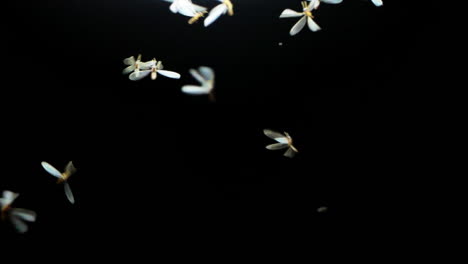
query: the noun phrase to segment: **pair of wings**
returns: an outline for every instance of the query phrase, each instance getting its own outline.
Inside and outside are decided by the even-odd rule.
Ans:
[[[264,134],[268,137],[278,142],[278,143],[271,144],[266,146],[267,149],[272,150],[279,150],[287,148],[286,153],[285,151],[284,156],[291,158],[295,156],[296,152],[289,144],[289,140],[287,136],[282,134],[278,132],[267,129],[264,129]]]
[[[15,228],[19,233],[24,233],[28,231],[28,227],[26,223],[23,221],[31,222],[35,222],[37,216],[35,212],[30,210],[19,208],[13,208],[9,210],[9,218],[11,222]]]
[[[214,78],[214,73],[213,69],[210,68],[205,66],[198,67],[198,71],[194,69],[190,69],[189,71],[194,78],[199,82],[200,82],[201,86],[191,85],[185,85],[181,88],[184,93],[196,95],[203,94],[209,94],[213,88]]]
[[[295,35],[301,31],[304,27],[306,23],[311,31],[315,32],[320,30],[321,28],[315,22],[313,19],[307,16],[302,12],[297,12],[293,10],[289,9],[286,9],[281,13],[280,18],[301,17],[302,15],[302,18],[291,28],[290,33],[291,36]],[[310,8],[312,8],[312,5],[309,5]]]
[[[62,173],[59,171],[54,167],[48,163],[44,161],[42,162],[41,163],[42,167],[51,175],[60,179],[63,179]],[[66,196],[71,203],[74,204],[75,200],[73,194],[69,185],[67,181],[64,181],[63,183]],[[65,168],[65,172],[63,173],[67,173],[70,175],[76,172],[76,169],[73,164],[71,160],[66,166]]]
[[[4,191],[3,192],[3,197],[0,198],[0,207],[7,206],[8,206],[13,203],[13,202],[19,195],[20,194],[16,193],[10,191],[6,190]]]
[[[208,9],[207,8],[197,5],[193,4],[191,0],[164,0],[167,2],[171,2],[170,8],[171,12],[175,13],[179,13],[185,16],[192,17],[196,15],[197,13],[206,11]]]
[[[133,81],[137,81],[142,79],[149,75],[152,71],[151,69],[147,70],[136,71],[130,74],[129,79]],[[181,75],[179,73],[171,71],[163,70],[157,70],[157,74],[158,73],[164,76],[175,79],[180,79]],[[153,80],[157,78],[155,77],[154,77]]]

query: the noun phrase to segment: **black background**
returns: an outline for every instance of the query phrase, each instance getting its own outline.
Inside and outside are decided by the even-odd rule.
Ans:
[[[125,1],[17,1],[8,4],[9,17],[6,26],[7,57],[3,64],[4,83],[1,93],[4,108],[1,114],[4,139],[0,188],[21,193],[14,205],[37,211],[38,218],[26,235],[16,235],[9,224],[1,224],[1,236],[11,236],[19,245],[55,253],[66,251],[71,257],[86,260],[89,253],[96,253],[97,258],[115,260],[129,256],[143,259],[154,255],[205,254],[224,248],[234,249],[232,255],[265,247],[278,253],[288,248],[301,253],[320,255],[318,248],[330,249],[339,244],[350,245],[362,234],[378,237],[393,226],[376,224],[387,218],[376,212],[383,209],[398,220],[398,210],[405,201],[402,192],[394,189],[406,182],[396,171],[398,164],[407,162],[406,157],[392,155],[390,150],[406,129],[405,125],[395,126],[394,113],[402,115],[414,88],[437,80],[427,78],[436,72],[430,64],[438,56],[434,51],[438,23],[430,0],[422,7],[411,1],[387,1],[379,9],[366,0],[346,0],[340,5],[323,4],[313,14],[322,31],[314,33],[305,28],[293,38],[287,33],[298,19],[278,19],[284,8],[300,10],[300,0],[234,1],[235,15],[221,17],[207,29],[200,23],[187,25],[188,18],[169,12],[169,3],[153,0]],[[123,59],[140,53],[145,61],[154,58],[163,61],[165,69],[179,72],[183,78],[175,80],[160,76],[155,82],[149,79],[133,82],[122,74]],[[204,97],[194,97],[182,94],[180,86],[195,82],[188,70],[203,65],[212,67],[216,74],[216,104]],[[79,171],[69,180],[77,203],[69,204],[60,185],[39,166],[43,159],[60,169],[71,159]],[[293,159],[287,159],[279,152],[267,151],[264,146],[272,142],[261,133],[264,128],[290,132],[300,153]],[[210,8],[216,5],[216,1],[193,1]],[[315,209],[326,205],[330,210],[320,214]],[[47,257],[46,253],[36,253],[35,257]]]

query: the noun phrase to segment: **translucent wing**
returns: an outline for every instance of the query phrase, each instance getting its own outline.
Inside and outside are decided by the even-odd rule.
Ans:
[[[142,61],[139,65],[139,69],[142,70],[146,70],[151,68],[156,65],[156,61],[152,60],[151,61],[143,62]]]
[[[205,83],[206,80],[202,77],[198,71],[193,69],[190,69],[189,71],[192,76],[199,82],[202,84]]]
[[[320,0],[312,0],[307,9],[309,11],[311,11],[313,9],[318,9],[318,8],[320,4]]]
[[[320,1],[328,4],[338,4],[342,2],[344,0],[322,0]]]
[[[24,233],[28,231],[28,226],[21,220],[17,217],[12,215],[9,216],[11,222],[19,234],[20,233]]]
[[[44,161],[42,162],[41,163],[42,167],[50,174],[58,178],[62,178],[62,174],[54,167],[48,163]]]
[[[310,30],[314,32],[319,31],[321,29],[315,22],[312,18],[308,17],[307,18],[307,23]]]
[[[3,195],[4,201],[9,202],[7,203],[12,203],[19,195],[18,193],[10,192],[12,191],[5,190],[4,192],[3,190]]]
[[[291,28],[290,32],[290,35],[293,36],[295,35],[302,30],[306,23],[306,16],[304,16]]]
[[[133,73],[129,75],[129,79],[133,81],[137,81],[142,79],[150,74],[151,70],[142,70],[144,71],[134,72]]]
[[[135,70],[135,65],[131,65],[127,67],[122,71],[122,74],[127,74]]]
[[[172,71],[160,70],[158,70],[158,73],[162,75],[170,78],[178,79],[182,76],[180,74]]]
[[[76,169],[73,164],[72,161],[68,161],[70,162],[66,165],[65,170],[65,172],[69,174],[70,175],[75,173],[76,171]]]
[[[203,77],[206,80],[213,80],[214,78],[214,72],[212,68],[204,66],[200,66],[202,67],[199,67],[199,72]]]
[[[134,56],[131,56],[131,57],[124,59],[123,62],[125,65],[133,65],[135,63],[135,59]]]
[[[372,0],[372,2],[373,2],[375,6],[382,6],[383,5],[383,1],[381,0]]]
[[[204,26],[206,27],[210,25],[211,24],[223,14],[225,14],[227,11],[227,6],[224,4],[220,4],[212,9],[207,17],[204,21]]]
[[[288,144],[282,143],[274,143],[276,144],[271,144],[266,146],[267,149],[272,150],[278,150],[283,149],[288,147]]]
[[[65,181],[64,184],[64,188],[66,196],[70,202],[70,203],[74,204],[75,202],[73,194],[69,185],[67,181]]]
[[[296,154],[296,153],[292,148],[288,148],[288,149],[284,154],[284,156],[291,158],[293,158]]]
[[[35,212],[30,210],[19,208],[12,208],[10,214],[12,215],[26,221],[33,222],[35,221],[37,216]]]
[[[194,95],[207,94],[210,92],[210,89],[205,87],[192,85],[185,85],[182,87],[182,91],[185,93]]]
[[[264,129],[263,131],[266,136],[272,139],[276,139],[275,140],[278,138],[284,138],[286,137],[282,134],[278,132],[270,130],[271,129]]]
[[[196,12],[202,12],[208,10],[206,9],[208,8],[204,7],[198,5],[192,4],[194,9],[195,9]]]
[[[305,14],[298,12],[297,12],[293,10],[289,9],[286,9],[280,14],[280,18],[286,18],[295,17],[299,17]]]

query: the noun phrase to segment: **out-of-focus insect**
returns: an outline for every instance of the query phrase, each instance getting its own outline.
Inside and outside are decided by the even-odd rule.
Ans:
[[[148,67],[148,69],[142,70],[137,73],[135,72],[131,74],[130,73],[129,79],[135,81],[140,80],[145,77],[151,74],[151,79],[154,80],[157,78],[158,73],[164,76],[175,79],[179,79],[181,76],[179,73],[171,71],[162,70],[163,68],[162,61],[158,61],[154,58],[153,60],[146,63],[145,67]]]
[[[175,13],[179,13],[185,16],[191,17],[191,18],[188,22],[189,24],[193,24],[197,21],[207,13],[207,8],[197,5],[193,4],[191,0],[165,0],[163,1],[170,2],[171,2],[170,8],[171,12]]]
[[[204,26],[207,27],[220,17],[222,15],[228,13],[229,17],[234,15],[234,11],[232,2],[229,0],[216,0],[222,3],[218,5],[211,10],[210,11],[207,17],[204,21]]]
[[[3,193],[3,197],[0,198],[0,208],[1,219],[4,220],[8,218],[15,228],[18,233],[24,233],[28,231],[28,227],[24,221],[31,222],[35,222],[36,218],[36,213],[33,211],[21,208],[15,208],[11,207],[11,205],[15,199],[19,196],[19,194],[6,190]]]
[[[323,213],[327,211],[329,209],[325,206],[320,206],[322,207],[317,208],[317,212],[319,213]]]
[[[371,0],[374,4],[375,6],[379,6],[378,7],[383,5],[383,1],[381,0]]]
[[[41,163],[42,167],[50,174],[53,176],[58,178],[57,183],[63,183],[66,196],[70,202],[70,203],[74,204],[75,202],[71,189],[68,183],[68,178],[77,171],[76,170],[76,169],[71,161],[67,164],[63,173],[62,173],[54,167],[48,163],[44,161],[42,162]]]
[[[298,151],[293,145],[293,141],[292,139],[287,132],[284,132],[284,135],[278,132],[267,129],[262,130],[266,136],[278,142],[278,143],[267,145],[266,148],[270,150],[278,150],[288,148],[286,152],[285,151],[284,156],[291,158],[295,156],[295,155]]]
[[[190,69],[189,71],[194,78],[199,82],[200,82],[201,86],[189,85],[185,85],[181,88],[183,92],[188,94],[195,95],[208,94],[211,101],[214,102],[215,98],[213,91],[214,85],[214,73],[213,69],[205,66],[199,66],[198,71],[194,69]]]
[[[134,56],[132,56],[123,60],[123,62],[125,65],[129,65],[122,71],[123,74],[127,74],[130,73],[134,71],[138,73],[139,71],[143,69],[147,69],[147,63],[142,62],[141,59],[141,54],[139,54],[136,60],[135,60]]]
[[[307,22],[309,29],[314,32],[320,30],[321,28],[317,25],[313,19],[314,18],[311,11],[315,8],[315,10],[318,6],[319,1],[317,0],[312,0],[308,5],[306,1],[301,2],[303,8],[303,12],[297,12],[290,9],[286,9],[281,13],[280,18],[283,18],[298,17],[302,16],[302,18],[292,27],[290,31],[290,35],[293,36],[295,35],[302,30],[306,23]]]

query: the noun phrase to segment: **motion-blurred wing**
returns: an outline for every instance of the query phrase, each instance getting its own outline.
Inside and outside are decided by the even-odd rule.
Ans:
[[[286,137],[282,134],[278,132],[267,129],[264,129],[263,131],[266,136],[279,142],[280,143],[287,143],[288,142]],[[280,139],[283,139],[285,140],[281,140],[281,142],[280,141]]]
[[[204,26],[206,27],[210,25],[211,24],[223,14],[225,14],[227,11],[227,6],[224,4],[220,4],[212,9],[207,17],[204,21]]]
[[[67,181],[65,181],[64,184],[64,188],[66,196],[70,202],[70,203],[74,204],[75,202],[75,200],[73,194],[69,185]]]
[[[288,149],[284,154],[284,156],[291,158],[293,158],[296,154],[296,153],[292,148],[288,148]]]
[[[197,70],[193,69],[190,69],[189,72],[196,80],[202,84],[206,82],[206,81]]]
[[[135,70],[135,65],[131,65],[127,67],[122,71],[122,74],[127,74]]]
[[[3,198],[0,198],[0,204],[1,206],[6,205],[8,205],[12,203],[19,195],[20,194],[16,193],[6,190],[4,190],[3,193]]]
[[[35,212],[30,210],[19,208],[13,208],[10,213],[14,216],[26,221],[33,222],[35,221],[37,216]]]
[[[304,16],[291,28],[290,32],[290,35],[293,36],[295,35],[302,30],[306,23],[306,16]]]
[[[179,79],[181,76],[180,74],[172,71],[160,70],[157,71],[157,72],[162,75],[167,77],[175,79]]]
[[[133,72],[133,73],[129,75],[129,79],[133,81],[137,81],[142,79],[150,74],[151,70],[142,70],[144,71]]]
[[[283,149],[288,147],[288,144],[282,143],[274,143],[276,144],[271,144],[266,146],[267,149],[272,150],[278,150]]]
[[[42,167],[50,174],[58,178],[62,178],[62,174],[54,167],[48,163],[44,161],[42,162],[41,163]]]
[[[319,31],[321,29],[315,22],[312,18],[308,17],[307,18],[307,23],[310,30],[314,32]]]
[[[185,93],[195,95],[208,94],[210,91],[211,90],[205,87],[192,85],[185,85],[182,87],[182,91]]]
[[[204,66],[200,66],[199,68],[199,72],[203,77],[206,81],[213,80],[214,78],[214,72],[212,68]]]
[[[65,172],[69,174],[70,175],[74,174],[76,172],[76,168],[74,166],[72,161],[68,161],[70,162],[66,165],[65,170]]]
[[[381,0],[372,0],[372,2],[373,2],[375,6],[382,6],[383,5],[383,1]]]
[[[125,65],[134,65],[135,61],[135,60],[134,56],[131,56],[131,57],[124,59],[123,62]]]
[[[299,17],[305,14],[298,12],[297,12],[293,10],[289,9],[286,9],[280,14],[280,18],[286,18],[295,17]]]
[[[10,215],[10,220],[13,225],[18,233],[24,233],[28,231],[28,226],[20,219],[16,216]]]

